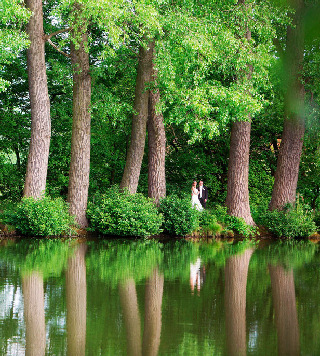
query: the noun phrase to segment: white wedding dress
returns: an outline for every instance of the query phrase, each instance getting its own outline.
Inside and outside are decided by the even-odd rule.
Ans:
[[[192,207],[195,207],[197,210],[202,211],[203,209],[203,208],[199,200],[198,195],[198,189],[194,189],[193,191],[192,189],[192,199],[191,204],[192,202]]]

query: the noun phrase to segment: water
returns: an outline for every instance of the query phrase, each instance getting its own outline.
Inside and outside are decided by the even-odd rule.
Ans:
[[[0,247],[0,355],[9,355],[157,355],[320,355],[320,297],[319,268],[320,256],[318,246],[311,242],[301,242],[255,243],[247,241],[239,243],[217,242],[202,244],[183,241],[163,244],[155,241],[114,241],[79,243],[75,241],[36,240],[19,242],[3,241]]]

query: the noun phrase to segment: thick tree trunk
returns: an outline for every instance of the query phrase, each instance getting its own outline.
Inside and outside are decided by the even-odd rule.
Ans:
[[[149,113],[147,126],[148,130],[148,145],[149,149],[148,164],[148,196],[154,199],[158,206],[160,198],[166,197],[165,159],[166,139],[165,129],[163,119],[163,115],[156,112],[156,107],[160,100],[160,92],[158,88],[150,90],[149,101]],[[157,75],[157,71],[153,66],[152,78],[156,86]]]
[[[243,254],[230,257],[226,262],[225,271],[225,304],[226,326],[227,348],[229,356],[241,356],[246,355],[246,290],[248,269],[251,256],[254,250],[250,249],[247,249]]]
[[[121,183],[119,188],[128,188],[129,192],[133,194],[136,193],[139,179],[145,144],[147,119],[148,119],[148,106],[149,90],[146,90],[146,85],[151,81],[152,69],[152,62],[154,45],[154,41],[152,41],[147,48],[140,47],[136,83],[134,107],[134,114],[132,120],[131,141],[127,155],[125,168]]]
[[[47,83],[45,56],[45,44],[43,26],[43,21],[42,0],[26,0],[26,5],[33,13],[27,26],[27,30],[30,40],[30,46],[27,51],[27,62],[31,111],[31,136],[27,167],[24,190],[23,196],[38,198],[45,192],[46,184],[48,161],[51,132],[50,105]]]
[[[31,274],[27,275],[22,278],[22,285],[24,301],[24,314],[26,329],[26,348],[25,355],[30,356],[44,356],[46,347],[46,333],[45,320],[44,301],[43,278],[38,272],[32,272]]]
[[[73,356],[77,355],[78,356],[85,355],[86,335],[86,299],[87,293],[85,256],[87,247],[84,244],[79,246],[74,255],[69,258],[66,274],[66,292],[67,314],[67,355]]]
[[[159,270],[154,270],[151,276],[148,280],[146,284],[145,303],[145,319],[144,323],[143,344],[143,356],[157,356],[160,344],[161,328],[161,311],[163,291],[164,279],[163,275],[159,273]]]
[[[249,166],[250,137],[251,127],[251,116],[248,114],[248,121],[237,121],[232,124],[231,131],[230,152],[229,156],[227,192],[226,205],[228,210],[228,214],[237,217],[243,218],[248,225],[255,225],[251,215],[249,200],[249,190],[248,186]],[[251,81],[252,67],[248,65],[248,74],[241,74],[246,76],[246,80]],[[245,37],[248,42],[251,38],[251,33],[247,26]],[[239,0],[237,4],[245,7],[245,0]]]
[[[269,207],[271,210],[283,208],[287,203],[294,203],[296,198],[296,193],[299,171],[300,159],[302,150],[305,127],[304,100],[305,95],[302,80],[302,70],[304,50],[303,22],[302,21],[304,0],[291,0],[291,5],[296,11],[293,20],[293,26],[288,26],[287,33],[287,41],[285,57],[285,75],[286,79],[285,106],[285,115],[284,126],[277,164],[274,184],[271,201]]]
[[[133,279],[129,279],[119,285],[119,291],[126,329],[127,341],[127,356],[142,356],[141,337],[141,325],[135,283]]]
[[[228,175],[227,194],[226,203],[228,210],[228,214],[243,218],[247,224],[254,225],[254,222],[251,216],[249,201],[248,176],[249,172],[249,159],[250,141],[251,121],[237,121],[232,124],[229,160],[228,169]]]
[[[72,41],[70,46],[71,52],[71,58],[73,74],[73,121],[72,130],[71,153],[71,158],[69,175],[68,198],[70,205],[70,211],[75,217],[78,224],[83,228],[88,226],[88,222],[86,216],[89,183],[90,161],[90,146],[91,116],[90,112],[91,92],[91,80],[89,64],[89,54],[86,50],[88,40],[86,30],[82,26],[81,40],[77,48]],[[81,7],[75,4],[75,11],[81,11]]]
[[[295,291],[293,271],[291,270],[287,271],[281,266],[269,266],[273,300],[274,305],[276,326],[278,335],[278,355],[292,356],[296,356],[300,355],[299,329],[297,313]]]

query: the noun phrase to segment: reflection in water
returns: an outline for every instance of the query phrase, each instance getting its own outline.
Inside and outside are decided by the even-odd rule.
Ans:
[[[225,306],[226,328],[227,348],[228,352],[227,354],[231,356],[235,355],[240,356],[246,355],[246,291],[248,268],[250,259],[254,249],[247,249],[244,253],[228,258],[225,268]]]
[[[34,271],[22,277],[22,283],[24,302],[24,314],[26,329],[26,350],[25,354],[29,356],[40,356],[45,355],[46,341],[45,319],[44,302],[43,276],[39,273]]]
[[[300,355],[299,327],[298,323],[295,292],[293,270],[286,271],[282,266],[271,266],[270,264],[269,268],[271,281],[273,302],[275,311],[275,317],[278,336],[278,354],[281,356],[296,356]]]
[[[205,270],[205,266],[202,266],[201,268],[201,259],[199,258],[198,257],[196,261],[193,265],[193,263],[190,263],[190,283],[191,291],[193,292],[195,287],[197,288],[198,294],[199,296],[201,287],[202,286],[204,282]]]
[[[147,280],[145,290],[145,316],[144,321],[143,348],[141,345],[141,325],[135,283],[133,279],[128,279],[124,282],[120,283],[119,290],[122,308],[125,322],[127,338],[127,354],[131,356],[157,356],[160,344],[161,328],[161,310],[163,293],[164,277],[156,268]]]
[[[130,356],[141,356],[141,327],[139,311],[136,290],[135,283],[134,279],[129,279],[124,282],[119,284],[119,290],[122,308],[125,322],[127,339],[127,354]]]
[[[67,313],[67,342],[68,340],[67,354],[71,356],[78,356],[85,355],[86,335],[86,300],[87,296],[86,285],[86,266],[85,262],[86,246],[87,245],[83,244],[78,247],[73,256],[69,258],[66,273],[66,291]]]
[[[162,247],[154,241],[91,243],[87,253],[84,245],[72,244],[73,256],[68,248],[71,242],[51,241],[44,240],[13,244],[0,248],[0,355],[105,355],[161,356],[166,355],[200,356],[219,355],[291,355],[320,355],[319,329],[320,309],[319,305],[320,285],[320,275],[315,273],[320,263],[319,246],[305,243],[275,244],[252,251],[252,245],[223,243],[217,244],[190,244],[186,242]],[[201,294],[196,298],[190,295],[190,284],[196,293],[201,287]],[[206,267],[205,284],[202,280],[204,261]],[[289,266],[293,270],[281,268],[282,264]],[[295,299],[295,295],[299,295],[299,304]],[[246,337],[246,327],[250,332]]]
[[[145,320],[144,324],[143,345],[143,356],[157,356],[160,344],[161,328],[161,310],[163,293],[164,277],[163,275],[159,273],[157,269],[155,269],[152,274],[147,281],[146,285],[145,300]]]

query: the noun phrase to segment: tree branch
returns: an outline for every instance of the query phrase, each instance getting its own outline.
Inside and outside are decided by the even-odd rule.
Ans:
[[[50,39],[47,39],[48,43],[60,53],[67,57],[67,58],[71,58],[72,57],[68,54],[59,49]]]
[[[59,30],[52,33],[48,35],[46,35],[44,36],[44,40],[47,41],[51,39],[51,37],[58,35],[58,34],[67,32],[71,30],[70,26],[69,28]]]

